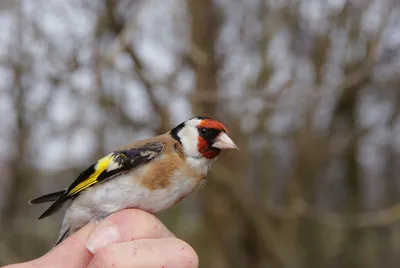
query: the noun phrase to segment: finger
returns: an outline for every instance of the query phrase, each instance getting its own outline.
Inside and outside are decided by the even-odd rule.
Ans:
[[[151,238],[159,238],[174,237],[174,235],[153,215],[144,211],[135,209],[127,209],[111,215],[99,223],[91,232],[86,241],[86,248],[90,251],[94,253],[98,250],[111,244],[116,243],[130,241],[138,239]]]
[[[96,224],[93,222],[91,222],[85,226],[64,241],[56,247],[43,256],[31,262],[37,267],[41,267],[45,268],[50,267],[86,267],[90,261],[94,256],[86,249],[85,244],[86,239],[90,232]]]
[[[148,268],[159,267],[174,267],[191,268],[198,267],[198,258],[196,252],[184,241],[174,238],[164,238],[160,239],[149,239],[137,240],[123,243],[113,244],[98,251],[87,268],[105,268],[112,267],[117,268],[144,267]]]

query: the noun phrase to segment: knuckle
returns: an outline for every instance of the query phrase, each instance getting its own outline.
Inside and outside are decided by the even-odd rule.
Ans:
[[[137,222],[142,223],[147,226],[147,224],[154,223],[157,221],[156,217],[153,215],[144,211],[137,209],[127,209],[120,211],[110,216],[113,222],[118,225],[127,222]]]
[[[109,224],[117,226],[120,232],[121,239],[125,241],[148,238],[175,237],[162,223],[157,217],[150,213],[137,209],[126,209],[110,215],[105,225],[109,225]],[[131,228],[134,223],[135,228]]]
[[[189,268],[197,268],[199,264],[199,259],[197,254],[195,250],[186,242],[182,240],[176,238],[172,238],[177,249],[180,253],[180,255],[182,267]]]
[[[140,234],[135,234],[137,235],[145,237],[157,237],[161,234],[162,230],[162,226],[159,220],[153,215],[144,211],[135,209],[135,210],[128,211],[124,212],[127,214],[121,216],[125,217],[119,220],[121,221],[128,221],[133,222],[136,224],[137,230],[140,230]]]
[[[138,216],[136,214],[140,213],[140,211],[136,209],[126,209],[117,212],[109,216],[109,218],[113,223],[118,224],[122,223],[126,221],[131,221],[135,220]]]
[[[110,248],[104,248],[97,251],[93,260],[96,265],[93,266],[96,267],[102,267],[106,268],[111,267],[115,267],[115,260],[113,252]]]
[[[146,216],[146,220],[143,223],[145,227],[144,227],[150,236],[151,237],[157,238],[159,237],[163,237],[166,230],[166,228],[155,216],[151,214],[147,214]]]
[[[141,210],[135,210],[135,213],[130,213],[130,218],[134,223],[135,221],[137,226],[140,231],[140,235],[138,235],[142,238],[157,238],[161,237],[174,236],[170,232],[155,215],[152,214]]]

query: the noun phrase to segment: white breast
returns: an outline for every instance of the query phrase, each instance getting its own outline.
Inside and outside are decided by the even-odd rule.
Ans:
[[[80,228],[95,218],[102,218],[126,208],[138,208],[152,213],[156,213],[168,208],[193,191],[199,183],[198,177],[189,178],[185,169],[175,171],[175,173],[170,177],[170,183],[167,188],[161,189],[151,190],[141,185],[138,180],[132,179],[133,173],[129,173],[117,177],[111,180],[92,187],[86,190],[73,201],[66,213],[64,220],[64,224],[68,224],[72,230]],[[188,166],[195,169],[205,175],[206,175],[213,161],[194,158],[193,159],[187,158]],[[136,169],[134,175],[144,171],[149,166],[142,166],[140,170]]]

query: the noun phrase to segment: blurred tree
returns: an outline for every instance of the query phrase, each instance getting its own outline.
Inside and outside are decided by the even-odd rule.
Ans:
[[[217,118],[226,123],[233,138],[240,148],[240,153],[224,153],[209,175],[206,189],[200,190],[169,211],[159,215],[176,234],[191,243],[199,253],[201,267],[381,267],[396,267],[400,250],[399,221],[400,182],[397,177],[399,166],[399,41],[400,7],[396,1],[309,0],[293,1],[166,0],[162,1],[105,0],[101,1],[1,1],[0,13],[0,112],[3,116],[0,131],[0,229],[0,265],[35,258],[49,249],[57,237],[61,212],[51,219],[35,221],[43,207],[28,207],[26,202],[31,197],[64,187],[86,166],[112,149],[133,139],[138,139],[164,132],[192,115],[204,115]]]

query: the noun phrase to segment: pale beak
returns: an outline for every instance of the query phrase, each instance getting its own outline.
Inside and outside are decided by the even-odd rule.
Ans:
[[[221,149],[239,149],[236,145],[229,137],[226,133],[222,132],[215,140],[215,141],[212,146],[213,147]]]

